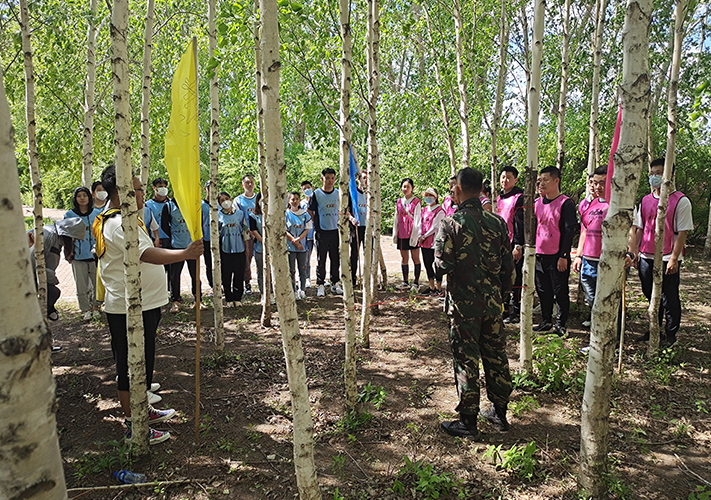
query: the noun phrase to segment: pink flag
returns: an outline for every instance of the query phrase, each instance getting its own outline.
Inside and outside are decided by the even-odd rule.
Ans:
[[[622,116],[622,107],[620,102],[611,148],[611,151],[609,156],[604,198],[608,203],[610,202],[611,186],[611,180],[614,173],[614,156],[617,150],[619,142]]]

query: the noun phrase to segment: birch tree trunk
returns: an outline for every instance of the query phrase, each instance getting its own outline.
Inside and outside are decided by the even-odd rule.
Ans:
[[[210,129],[210,184],[208,188],[210,205],[210,239],[213,279],[213,304],[216,347],[219,352],[224,352],[225,347],[224,330],[223,301],[219,299],[222,288],[221,263],[218,222],[219,162],[220,127],[219,120],[219,82],[218,75],[219,67],[215,67],[213,76],[210,81],[211,122]],[[215,50],[217,45],[216,32],[216,0],[208,0],[208,22],[209,54],[212,59],[215,55]]]
[[[43,319],[47,314],[47,289],[46,266],[44,255],[44,225],[42,195],[42,186],[38,164],[38,157],[36,135],[35,104],[34,75],[27,0],[20,0],[20,22],[26,86],[26,120],[29,168],[33,191],[34,208],[35,244],[36,275],[38,296]]]
[[[0,231],[3,236],[1,245],[4,258],[4,270],[0,275],[0,288],[3,292],[3,298],[0,302],[0,315],[3,319],[0,329],[0,401],[0,437],[0,455],[4,464],[0,469],[0,498],[30,498],[40,500],[67,499],[62,459],[57,435],[55,383],[51,372],[50,351],[52,342],[41,308],[37,302],[24,225],[11,117],[0,68],[0,198],[3,202],[0,211]]]
[[[368,188],[367,192],[368,214],[364,246],[364,269],[361,326],[362,346],[370,348],[369,332],[371,309],[375,290],[377,286],[377,266],[374,259],[379,253],[379,231],[376,239],[376,226],[380,217],[379,188],[376,192],[374,177],[378,177],[377,185],[379,186],[379,155],[377,137],[377,104],[380,86],[379,49],[380,37],[380,13],[379,0],[368,0],[367,53],[368,101],[369,114],[368,133]]]
[[[662,185],[660,191],[660,197],[657,209],[655,235],[655,249],[653,273],[653,286],[648,311],[650,335],[647,353],[648,357],[653,356],[659,348],[660,336],[660,330],[658,318],[662,292],[663,272],[663,253],[665,224],[669,195],[674,191],[673,182],[673,167],[675,160],[675,143],[677,131],[677,119],[678,115],[677,98],[684,31],[684,24],[687,4],[686,0],[677,0],[674,13],[673,46],[673,53],[667,98],[667,143]]]
[[[570,0],[565,0],[563,18],[563,40],[561,68],[561,76],[557,128],[558,137],[557,146],[556,166],[562,172],[565,161],[565,122],[567,106],[567,89],[568,77],[569,55],[570,29]]]
[[[526,10],[527,2],[520,2],[520,12],[523,46],[523,52],[524,66],[527,82],[527,90],[530,86],[531,80],[531,63],[529,39],[529,31],[528,20]],[[528,101],[529,99],[529,91],[524,92],[524,102],[527,115],[530,109]]]
[[[503,95],[507,73],[506,60],[508,44],[508,24],[506,8],[506,0],[501,0],[500,29],[499,38],[500,50],[498,75],[494,109],[492,120],[491,133],[491,171],[492,203],[495,205],[497,197],[493,195],[497,184],[498,164],[498,147],[497,142],[503,106]],[[496,213],[496,206],[494,206],[494,213]]]
[[[526,221],[526,226],[523,274],[523,287],[521,303],[520,338],[520,361],[525,371],[530,372],[532,368],[532,323],[535,257],[535,237],[533,221],[533,204],[535,188],[535,180],[538,168],[538,146],[541,76],[541,69],[543,50],[544,21],[546,4],[545,0],[536,0],[534,7],[534,15],[532,53],[530,80],[528,91],[528,127],[526,177],[526,196],[524,217]]]
[[[459,0],[454,0],[453,5],[453,14],[455,26],[456,40],[456,57],[457,77],[460,100],[459,115],[461,127],[462,145],[462,168],[466,168],[470,166],[470,159],[471,149],[469,139],[469,125],[467,89],[466,77],[464,73],[464,31],[462,14]]]
[[[342,45],[342,63],[341,86],[340,115],[340,172],[339,179],[340,205],[338,222],[340,237],[340,261],[345,323],[345,357],[344,370],[345,392],[345,405],[346,411],[352,411],[356,408],[357,399],[355,323],[353,288],[351,274],[349,251],[349,237],[350,231],[347,211],[349,196],[349,164],[352,130],[350,115],[351,80],[352,42],[349,5],[349,0],[339,0],[340,22]]]
[[[623,33],[623,74],[621,86],[622,100],[622,122],[619,146],[614,157],[614,172],[611,182],[610,206],[603,227],[603,247],[598,269],[597,291],[592,313],[591,339],[581,418],[581,454],[579,480],[580,485],[594,500],[608,497],[606,480],[611,382],[613,371],[617,319],[624,277],[624,258],[627,248],[627,234],[632,221],[633,208],[640,178],[646,158],[647,115],[649,111],[650,91],[648,63],[649,35],[653,0],[628,0]]]
[[[656,114],[659,107],[662,91],[665,86],[667,74],[671,63],[674,41],[673,33],[669,38],[668,49],[669,56],[663,68],[660,72],[658,81],[654,89],[648,117],[647,151],[649,165],[655,157],[655,144],[653,130],[653,118]]]
[[[262,84],[262,56],[260,44],[260,26],[257,14],[259,10],[259,0],[254,0],[255,21],[254,26],[255,61],[255,72],[257,111],[256,122],[258,159],[260,183],[260,190],[262,194],[263,214],[263,228],[262,233],[263,261],[262,305],[261,326],[266,327],[271,326],[271,304],[272,282],[271,264],[266,221],[269,203],[268,197],[269,191],[268,186],[264,138],[264,110],[261,90]]]
[[[98,9],[98,0],[90,0],[90,9],[91,13],[89,17],[87,35],[87,77],[85,94],[83,136],[82,153],[82,185],[90,189],[93,179],[93,132],[95,108],[95,101],[96,65],[95,56],[96,30],[96,20]]]
[[[596,11],[596,28],[593,43],[592,60],[593,58],[593,68],[589,133],[589,143],[587,173],[592,174],[599,162],[599,125],[598,121],[599,111],[599,93],[602,50],[602,38],[604,27],[604,23],[608,0],[597,0]]]
[[[138,212],[134,188],[131,158],[130,85],[127,37],[128,29],[128,0],[114,0],[111,19],[111,51],[114,93],[113,99],[114,103],[115,126],[114,143],[117,185],[121,202],[122,225],[126,246],[124,253],[125,287],[128,301],[127,314],[128,366],[130,378],[130,396],[133,432],[132,433],[135,450],[139,455],[148,453],[149,442],[145,365],[144,332],[143,327],[138,245]]]
[[[321,500],[321,494],[317,480],[314,460],[313,427],[302,345],[294,294],[288,264],[286,238],[269,238],[276,283],[275,287],[293,414],[293,441],[296,478],[301,500]],[[280,69],[278,11],[276,0],[260,0],[262,64],[263,84],[261,90],[264,107],[264,127],[266,162],[269,172],[270,190],[269,215],[266,220],[269,234],[286,234],[286,226],[283,205],[286,193],[286,171],[280,110]]]
[[[155,0],[147,0],[147,7],[145,23],[143,63],[142,86],[141,127],[141,170],[140,175],[141,181],[144,185],[148,184],[150,161],[150,131],[149,126],[151,78],[151,63]]]

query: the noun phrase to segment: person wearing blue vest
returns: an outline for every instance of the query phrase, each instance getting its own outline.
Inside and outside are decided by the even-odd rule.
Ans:
[[[241,301],[244,291],[245,252],[246,248],[243,235],[246,223],[245,214],[237,205],[233,203],[229,194],[225,192],[219,192],[218,199],[221,207],[219,217],[221,272],[225,302],[227,306],[231,305],[235,307],[241,306]]]
[[[168,195],[168,182],[163,178],[158,177],[153,180],[151,184],[154,192],[154,197],[145,202],[145,207],[149,209],[158,224],[159,240],[157,247],[171,249],[170,238],[163,229],[161,220],[163,211],[169,200]],[[170,265],[164,265],[166,275],[167,287],[168,291],[171,292],[170,270]]]
[[[66,259],[71,263],[77,294],[78,301],[83,321],[100,316],[99,307],[100,303],[96,299],[95,287],[96,279],[96,263],[93,251],[95,242],[91,229],[96,216],[100,211],[94,208],[92,195],[87,187],[77,187],[74,192],[72,200],[74,208],[66,212],[64,219],[77,218],[82,220],[86,226],[86,237],[82,240],[74,239],[73,247]]]
[[[305,288],[306,276],[305,272],[306,266],[306,250],[305,243],[308,232],[312,226],[311,217],[307,211],[300,207],[300,195],[298,191],[293,191],[289,193],[289,207],[286,212],[286,230],[289,264],[293,287],[297,300],[306,299]],[[296,283],[296,268],[298,266],[300,285],[297,290]]]
[[[191,236],[184,218],[176,201],[171,199],[164,207],[161,218],[161,228],[170,238],[170,247],[174,249],[186,249],[192,241]],[[180,309],[181,296],[180,292],[181,280],[181,275],[185,262],[187,262],[189,272],[191,279],[191,289],[194,297],[197,298],[197,292],[195,278],[196,276],[197,260],[186,260],[188,261],[180,261],[170,264],[170,284],[169,289],[172,303],[170,313],[177,313]],[[201,302],[200,309],[206,309],[206,306]]]
[[[364,191],[367,187],[368,178],[366,170],[359,173],[358,179],[360,185],[357,189],[358,208],[355,211],[352,206],[352,198],[349,197],[349,210],[350,232],[349,238],[350,248],[350,257],[352,281],[354,287],[356,286],[359,256],[359,247],[364,245],[368,208],[366,195]]]
[[[256,195],[254,211],[248,215],[248,222],[251,235],[255,242],[254,245],[254,257],[257,268],[258,279],[258,283],[260,294],[263,294],[263,288],[264,284],[263,275],[263,229],[262,225],[263,221],[263,214],[261,200],[261,192]]]
[[[305,242],[306,252],[306,281],[305,288],[311,288],[311,258],[314,245],[314,236],[315,230],[313,224],[308,234]],[[303,198],[301,202],[301,208],[308,210],[308,206],[311,198],[313,195],[313,188],[311,182],[307,180],[301,182],[301,190],[303,194]]]
[[[255,185],[254,176],[248,173],[242,177],[242,184],[244,192],[233,200],[233,207],[236,208],[238,207],[244,214],[246,220],[249,216],[254,210],[256,201],[256,195],[254,192]],[[244,290],[247,295],[252,293],[250,281],[252,277],[251,270],[251,265],[253,253],[254,241],[247,231],[243,236],[245,244],[245,254],[246,258],[245,262],[244,281]]]
[[[335,188],[335,169],[325,167],[322,171],[322,187],[315,191],[309,203],[308,212],[314,222],[317,259],[317,282],[318,286],[317,297],[325,297],[326,258],[328,257],[330,261],[331,293],[342,295],[343,291],[339,283],[340,278],[339,235],[338,227],[339,205],[339,190]]]
[[[213,288],[213,280],[212,257],[210,242],[210,206],[209,191],[210,181],[208,180],[205,185],[206,197],[201,203],[202,223],[203,239],[205,243],[203,256],[205,264],[205,271],[210,288]]]

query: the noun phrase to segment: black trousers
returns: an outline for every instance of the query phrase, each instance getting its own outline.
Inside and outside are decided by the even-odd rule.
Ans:
[[[331,230],[329,231],[315,231],[315,240],[317,256],[317,284],[322,286],[325,282],[326,272],[326,258],[330,259],[330,276],[332,285],[340,281],[339,233],[339,230]]]
[[[128,354],[127,323],[126,314],[114,314],[106,313],[111,337],[111,346],[114,359],[116,363],[116,374],[118,378],[118,391],[129,391],[128,360]],[[146,376],[146,387],[150,389],[155,363],[155,339],[157,330],[161,317],[161,309],[159,308],[143,311],[144,345]]]
[[[669,339],[675,339],[680,326],[682,308],[679,294],[680,276],[679,271],[673,274],[664,274],[667,267],[667,262],[663,262],[663,266],[662,270],[663,276],[661,301],[658,320],[661,327],[664,317],[666,317],[666,323],[665,330],[666,334]],[[647,300],[651,299],[653,284],[653,276],[654,260],[650,259],[640,259],[639,266],[639,274],[642,290]]]
[[[363,247],[364,243],[366,228],[365,226],[358,226],[351,229],[350,236],[350,258],[352,281],[353,285],[355,286],[357,278],[357,274],[359,258],[359,247]]]
[[[210,287],[213,288],[213,277],[212,256],[210,244],[210,241],[204,241],[204,251],[203,255],[205,264],[205,269],[208,282]]]
[[[552,314],[554,301],[558,308],[556,323],[558,326],[565,327],[569,315],[570,303],[568,282],[570,271],[570,259],[568,259],[568,264],[565,272],[558,271],[557,264],[559,259],[557,255],[544,255],[536,254],[535,281],[536,290],[540,300],[542,317],[544,323],[552,323]]]
[[[170,274],[170,270],[171,264],[167,264],[163,266],[165,270],[168,291],[170,292],[172,298],[172,290]],[[165,248],[169,249],[172,248],[171,243],[171,238],[160,238],[161,248]],[[179,296],[179,291],[178,294]]]
[[[221,262],[221,274],[225,300],[228,302],[241,301],[244,291],[244,280],[246,256],[245,252],[235,253],[226,253],[220,250]]]
[[[434,267],[434,261],[435,257],[434,252],[434,248],[428,248],[420,247],[424,265],[427,274],[428,280],[435,280],[439,283],[443,282],[442,281],[442,276],[437,275],[436,271]]]
[[[189,260],[185,261],[182,261],[170,264],[170,285],[169,289],[172,302],[180,302],[181,300],[180,290],[181,274],[185,263],[187,262],[189,273],[191,277],[191,289],[194,297],[197,297],[195,280],[196,272],[196,260]]]
[[[523,257],[517,262],[515,262],[515,273],[513,285],[510,295],[509,304],[503,304],[507,307],[509,315],[519,316],[520,314],[522,285],[523,281],[523,265],[524,261]]]

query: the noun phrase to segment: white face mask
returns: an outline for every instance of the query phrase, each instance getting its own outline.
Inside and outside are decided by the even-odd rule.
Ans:
[[[97,191],[95,196],[98,200],[103,201],[107,199],[108,197],[108,192],[104,191]]]
[[[225,210],[230,210],[232,206],[232,202],[229,200],[224,200],[221,204],[222,208]]]
[[[163,196],[167,196],[169,191],[167,187],[160,187],[156,189],[156,193],[160,196],[165,197]]]

